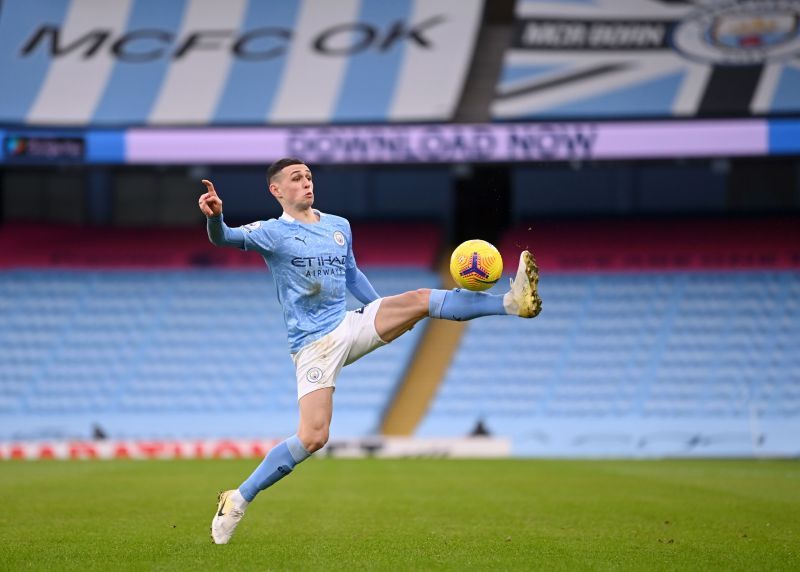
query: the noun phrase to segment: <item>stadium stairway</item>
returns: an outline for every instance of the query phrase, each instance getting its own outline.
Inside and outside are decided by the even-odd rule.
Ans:
[[[387,404],[381,420],[380,434],[396,436],[412,436],[426,412],[429,404],[435,395],[444,376],[460,344],[465,328],[466,323],[441,320],[427,320],[418,325],[415,329],[421,329],[421,336],[415,352],[392,398]],[[445,257],[440,264],[439,276],[441,281],[440,288],[454,288],[456,284],[450,275],[449,264],[449,257]]]

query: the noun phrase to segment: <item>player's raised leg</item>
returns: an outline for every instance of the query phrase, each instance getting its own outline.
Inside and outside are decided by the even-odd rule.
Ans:
[[[422,289],[384,298],[376,315],[375,324],[378,335],[386,342],[390,342],[407,331],[423,318],[428,317],[458,321],[468,320],[489,315],[512,315],[528,318],[536,317],[541,312],[542,302],[538,293],[538,267],[532,254],[528,250],[521,252],[517,273],[511,281],[511,288],[505,295],[497,295],[460,289],[450,290]]]

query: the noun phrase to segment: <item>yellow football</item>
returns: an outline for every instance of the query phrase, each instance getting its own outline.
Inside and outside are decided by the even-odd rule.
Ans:
[[[491,244],[483,240],[474,239],[463,242],[453,251],[450,262],[450,271],[453,278],[459,287],[475,291],[482,291],[490,288],[501,278],[503,267],[502,258],[499,251]]]

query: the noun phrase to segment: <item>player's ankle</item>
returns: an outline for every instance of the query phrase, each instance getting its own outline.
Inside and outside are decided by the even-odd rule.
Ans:
[[[230,498],[232,502],[237,508],[241,510],[245,510],[250,503],[244,498],[239,489],[237,489],[231,494]]]
[[[514,315],[518,314],[519,310],[519,304],[515,299],[512,292],[510,291],[503,295],[503,306],[507,314]]]

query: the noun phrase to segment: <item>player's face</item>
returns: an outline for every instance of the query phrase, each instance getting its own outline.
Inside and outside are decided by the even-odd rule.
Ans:
[[[273,192],[275,196],[284,201],[287,205],[300,210],[311,207],[314,201],[313,182],[311,171],[306,165],[300,164],[286,166],[280,173],[279,176],[274,178],[270,186],[275,188]]]

